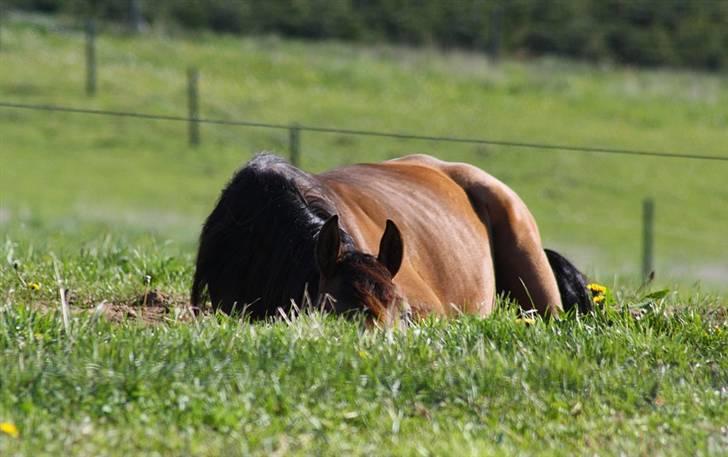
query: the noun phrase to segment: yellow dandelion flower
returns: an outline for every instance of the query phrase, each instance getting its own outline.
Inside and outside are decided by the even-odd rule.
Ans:
[[[514,321],[518,324],[525,325],[531,325],[535,324],[536,320],[533,318],[528,317],[524,317],[522,318],[518,318]]]
[[[592,283],[587,285],[588,290],[591,292],[592,297],[592,301],[596,304],[600,304],[604,302],[606,298],[607,287],[596,283]]]
[[[606,293],[607,289],[606,287],[600,284],[596,283],[592,283],[587,285],[587,288],[594,294],[598,294],[600,295]]]
[[[32,283],[28,283],[28,287],[32,290],[37,291],[41,289],[41,284],[37,282],[30,282]]]
[[[7,422],[0,422],[0,432],[12,437],[13,438],[19,438],[20,434],[18,429],[13,423]]]

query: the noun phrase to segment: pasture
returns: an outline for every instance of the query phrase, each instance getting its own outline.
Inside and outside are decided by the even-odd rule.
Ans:
[[[512,455],[517,453],[548,455],[724,455],[728,446],[726,427],[728,416],[725,308],[719,311],[709,296],[662,300],[639,322],[620,312],[549,324],[540,321],[530,326],[516,322],[516,313],[505,310],[486,320],[427,321],[403,333],[363,333],[357,323],[316,314],[287,322],[251,325],[223,316],[206,316],[195,322],[174,319],[148,326],[135,319],[115,324],[86,313],[75,318],[70,333],[64,333],[59,313],[46,313],[18,305],[0,314],[0,361],[3,367],[0,395],[0,418],[14,421],[21,433],[18,439],[0,435],[1,455],[342,455]]]
[[[287,151],[287,131],[204,125],[200,147],[188,147],[184,123],[0,109],[0,416],[0,421],[16,426],[20,436],[0,431],[0,455],[248,454],[471,455],[553,454],[716,455],[728,453],[728,305],[724,297],[728,246],[725,240],[728,163],[406,141],[311,133],[302,135],[303,168],[316,172],[343,163],[380,160],[415,151],[478,164],[513,187],[535,213],[546,245],[558,248],[613,292],[597,315],[552,322],[524,322],[508,304],[488,320],[426,321],[404,332],[363,332],[359,323],[315,313],[257,325],[209,313],[193,319],[185,310],[197,235],[202,221],[231,172],[258,150]],[[549,59],[493,64],[480,56],[434,51],[207,35],[172,37],[154,32],[135,37],[106,32],[98,40],[99,86],[96,98],[83,95],[83,36],[43,17],[15,16],[3,23],[0,53],[0,100],[180,115],[186,114],[185,68],[193,64],[201,69],[201,116],[470,137],[726,155],[728,84],[722,75],[585,65]],[[640,207],[643,196],[656,198],[656,283],[639,289]],[[67,291],[72,313],[67,329],[59,312],[58,279]]]

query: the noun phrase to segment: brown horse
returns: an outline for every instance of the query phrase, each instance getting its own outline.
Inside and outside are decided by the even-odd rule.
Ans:
[[[317,175],[307,174],[274,155],[259,154],[233,176],[202,229],[192,292],[192,304],[200,305],[208,292],[213,306],[227,312],[243,309],[253,317],[273,315],[279,307],[287,310],[293,301],[300,301],[306,292],[320,303],[328,296],[335,312],[360,311],[381,324],[392,325],[402,316],[418,318],[432,313],[446,317],[463,313],[487,316],[493,309],[497,293],[509,294],[525,310],[535,309],[543,316],[553,316],[577,305],[582,312],[592,307],[583,275],[559,254],[543,249],[535,220],[523,201],[508,186],[476,167],[461,163],[449,163],[424,155],[414,155],[377,164],[350,165]]]

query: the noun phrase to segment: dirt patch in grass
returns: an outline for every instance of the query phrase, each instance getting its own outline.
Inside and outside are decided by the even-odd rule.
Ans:
[[[72,289],[66,288],[64,294],[71,315],[91,314],[98,318],[105,318],[113,322],[119,323],[131,321],[138,321],[148,324],[156,324],[166,322],[193,322],[197,317],[211,313],[212,309],[208,307],[202,308],[191,306],[188,295],[177,293],[169,293],[154,289],[128,295],[94,296],[87,296]],[[11,289],[2,297],[6,303],[12,303],[25,304],[42,313],[60,313],[62,307],[57,291],[50,295],[35,297],[26,290],[22,289],[23,295],[19,297],[15,294],[15,290]]]
[[[164,322],[176,321],[189,322],[207,311],[190,305],[188,300],[178,295],[167,294],[157,290],[151,290],[133,298],[127,301],[113,302],[103,302],[96,306],[93,312],[97,313],[114,322],[122,322],[132,320],[137,320],[147,324],[156,324]]]

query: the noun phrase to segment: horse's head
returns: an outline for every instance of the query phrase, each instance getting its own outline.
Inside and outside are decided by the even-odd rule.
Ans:
[[[404,324],[408,315],[409,309],[393,279],[401,266],[403,255],[403,243],[399,229],[392,221],[388,220],[381,240],[377,257],[357,251],[343,251],[342,246],[337,215],[328,219],[321,229],[316,246],[316,259],[320,274],[319,289],[320,300],[331,299],[337,312],[362,311],[367,315],[367,325],[378,323],[388,327],[397,323]]]

